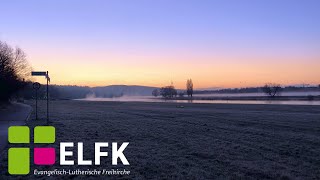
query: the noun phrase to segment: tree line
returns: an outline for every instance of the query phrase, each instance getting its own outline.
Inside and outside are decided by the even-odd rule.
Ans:
[[[35,99],[35,91],[32,86],[33,84],[31,77],[31,73],[32,69],[30,65],[27,60],[26,55],[24,51],[18,47],[14,48],[6,43],[7,42],[0,41],[0,103],[7,102],[14,99],[19,100],[20,98],[27,99]],[[89,87],[71,86],[67,86],[49,85],[50,99],[70,99],[85,98],[87,94],[91,91]],[[46,99],[46,87],[42,85],[38,92],[38,99]]]
[[[9,101],[12,96],[17,93],[26,86],[30,79],[31,66],[29,64],[26,59],[26,54],[19,48],[13,48],[6,43],[1,41],[0,42],[0,102]]]
[[[192,79],[188,79],[186,83],[186,89],[185,91],[181,90],[178,92],[175,87],[174,87],[172,83],[171,85],[162,87],[158,89],[158,88],[153,90],[152,93],[152,95],[156,97],[161,96],[164,98],[168,99],[173,98],[178,96],[180,97],[184,97],[185,93],[188,97],[191,97],[192,98],[194,90],[193,89],[193,84]]]
[[[176,90],[174,86],[172,85],[159,88],[153,90],[152,95],[156,97],[161,96],[166,99],[170,98],[174,98],[178,96],[180,97],[184,97],[185,93],[188,97],[192,98],[194,93],[195,94],[199,94],[226,93],[263,93],[272,98],[273,97],[280,96],[282,91],[283,92],[296,92],[307,91],[305,92],[312,91],[319,91],[320,89],[320,84],[316,86],[304,86],[300,87],[292,86],[282,86],[281,84],[275,83],[266,83],[264,86],[260,87],[235,88],[224,89],[210,90],[194,90],[193,85],[192,79],[188,79],[186,83],[186,89],[184,90]]]

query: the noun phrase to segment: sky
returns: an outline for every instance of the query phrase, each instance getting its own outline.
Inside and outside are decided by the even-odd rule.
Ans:
[[[1,8],[0,40],[21,48],[26,52],[28,60],[34,71],[49,71],[52,84],[99,86],[118,84],[156,86],[163,86],[168,85],[172,82],[177,88],[184,88],[187,79],[192,78],[195,88],[213,88],[248,87],[259,86],[271,82],[285,85],[298,84],[320,84],[320,0],[314,0],[162,0],[34,0],[23,1],[18,0],[1,0],[0,4]],[[44,78],[36,78],[37,81],[44,82]]]

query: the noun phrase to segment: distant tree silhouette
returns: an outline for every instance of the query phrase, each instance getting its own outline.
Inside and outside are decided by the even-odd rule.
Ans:
[[[0,101],[8,101],[13,94],[14,94],[24,87],[26,84],[25,82],[27,81],[29,77],[31,72],[31,68],[27,62],[25,53],[19,48],[13,48],[4,42],[0,41]]]
[[[192,79],[188,79],[186,85],[187,95],[191,97],[193,96],[193,84]]]
[[[177,96],[177,91],[173,85],[169,85],[171,86],[166,86],[161,88],[160,90],[160,94],[165,98],[172,98]]]
[[[152,91],[152,95],[156,97],[160,95],[159,89],[155,89]]]
[[[280,84],[272,83],[267,83],[266,85],[262,87],[262,90],[263,92],[271,97],[273,97],[277,95],[282,89]]]

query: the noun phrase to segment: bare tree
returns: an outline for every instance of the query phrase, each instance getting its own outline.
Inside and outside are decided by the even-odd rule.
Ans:
[[[263,92],[271,97],[273,97],[280,93],[282,89],[280,84],[272,83],[267,83],[266,85],[262,87]]]
[[[156,97],[160,95],[159,89],[155,89],[152,91],[152,95]]]
[[[18,91],[25,85],[25,81],[30,77],[30,71],[31,69],[27,62],[25,53],[19,48],[14,49],[4,42],[0,41],[0,96],[0,101],[5,101],[9,100],[12,95]]]
[[[177,91],[173,85],[169,85],[171,86],[166,86],[161,88],[160,90],[160,94],[165,98],[172,98],[176,96],[177,96]]]
[[[192,97],[193,95],[193,84],[192,79],[188,79],[186,84],[187,94],[188,96]]]

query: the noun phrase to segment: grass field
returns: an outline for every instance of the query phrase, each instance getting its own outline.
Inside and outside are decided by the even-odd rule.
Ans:
[[[56,143],[47,147],[59,147],[59,142],[84,142],[84,154],[87,159],[94,159],[94,142],[131,142],[124,152],[131,166],[122,166],[112,167],[110,157],[102,158],[102,166],[63,166],[57,165],[45,167],[31,165],[31,174],[34,169],[56,169],[67,168],[71,169],[106,168],[124,168],[131,171],[129,176],[114,176],[110,178],[161,179],[230,179],[234,178],[251,179],[320,179],[320,106],[264,105],[208,104],[145,103],[133,102],[96,102],[74,101],[51,101],[51,120],[49,124],[56,127],[57,135]],[[39,121],[30,120],[28,125],[33,126],[43,124],[43,120]],[[45,109],[44,102],[40,102],[41,108],[41,117],[45,117]],[[9,175],[1,170],[0,179],[8,179]],[[6,161],[7,152],[3,151],[1,155],[1,162]],[[7,164],[1,164],[0,169],[7,169]],[[22,178],[35,178],[32,174]],[[72,178],[84,178],[84,176],[75,176]],[[68,175],[61,178],[70,178]],[[77,154],[75,149],[75,159]]]

